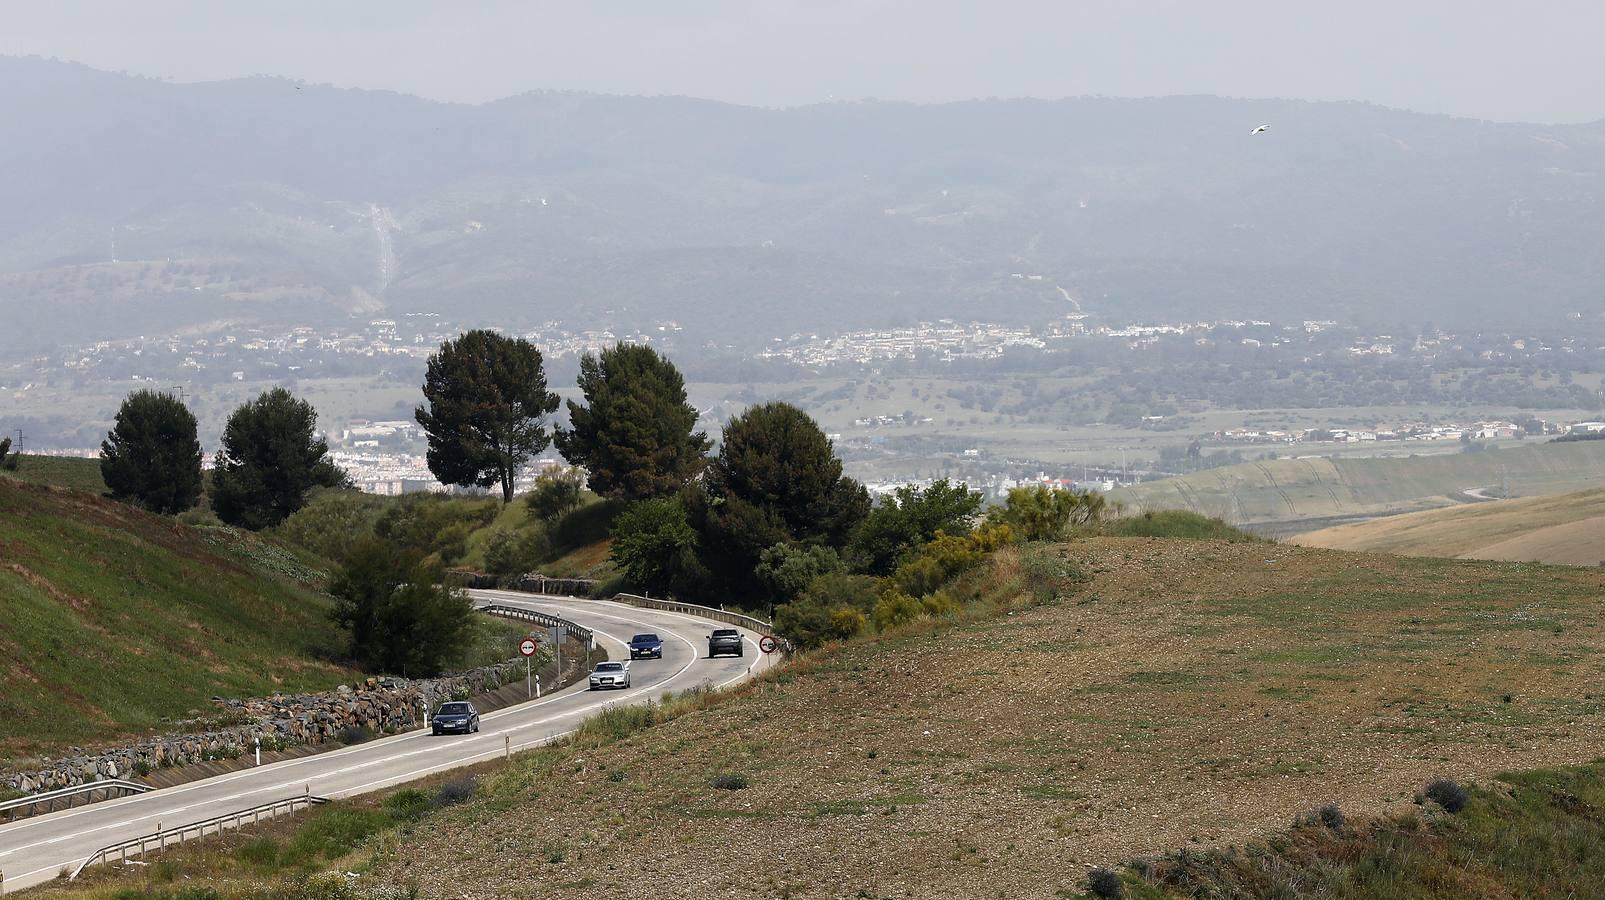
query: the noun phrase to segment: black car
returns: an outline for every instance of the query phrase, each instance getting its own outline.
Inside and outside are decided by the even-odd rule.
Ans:
[[[459,701],[444,703],[431,720],[432,734],[437,735],[448,732],[471,733],[479,731],[480,718],[478,713],[471,703]]]
[[[710,658],[728,654],[740,657],[744,655],[743,640],[739,631],[735,629],[716,629],[709,635],[709,649],[708,654]]]

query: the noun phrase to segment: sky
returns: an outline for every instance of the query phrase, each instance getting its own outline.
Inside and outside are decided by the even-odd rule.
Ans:
[[[192,82],[264,74],[342,86],[392,90],[446,101],[481,102],[533,90],[577,90],[618,94],[676,94],[768,107],[871,98],[931,102],[981,97],[1150,96],[1184,94],[1364,101],[1420,111],[1498,120],[1560,123],[1605,119],[1604,5],[1596,0],[1385,0],[968,0],[275,0],[0,0],[0,53],[67,59],[106,69]]]

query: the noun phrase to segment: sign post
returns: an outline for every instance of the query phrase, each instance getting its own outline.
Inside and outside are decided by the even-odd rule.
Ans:
[[[554,626],[551,630],[552,638],[552,642],[554,646],[557,676],[560,688],[562,683],[562,664],[561,657],[562,645],[567,635],[567,630],[565,626]]]
[[[260,735],[255,735],[255,766],[261,766],[261,739]]]
[[[538,647],[537,642],[532,638],[525,638],[520,643],[518,652],[526,658],[526,682],[527,696],[533,696],[532,681],[532,658],[537,653]]]

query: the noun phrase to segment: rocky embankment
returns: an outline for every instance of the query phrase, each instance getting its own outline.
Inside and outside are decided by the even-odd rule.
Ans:
[[[434,679],[371,678],[355,688],[345,685],[327,693],[234,700],[215,699],[217,714],[194,723],[224,721],[238,724],[164,734],[129,746],[51,760],[37,770],[0,774],[0,787],[27,794],[51,790],[104,779],[138,777],[160,769],[252,754],[260,738],[262,750],[279,750],[290,746],[347,743],[422,726],[426,713],[444,701],[465,698],[497,688],[516,676],[522,679],[523,661],[510,662]]]

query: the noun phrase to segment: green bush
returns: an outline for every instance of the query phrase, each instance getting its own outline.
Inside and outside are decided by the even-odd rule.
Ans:
[[[724,790],[740,790],[748,787],[751,783],[746,775],[738,773],[724,773],[711,779],[710,784],[713,788]]]
[[[1063,540],[1071,529],[1096,524],[1105,516],[1106,502],[1102,495],[1050,489],[1042,484],[1009,489],[1005,505],[993,508],[987,515],[990,522],[1009,525],[1023,541]]]
[[[434,802],[426,792],[416,788],[408,788],[398,791],[386,798],[384,805],[385,811],[398,820],[413,821],[421,818],[433,808]]]
[[[924,611],[920,601],[900,590],[894,589],[885,594],[877,604],[874,611],[874,621],[878,630],[886,630],[920,617]]]

